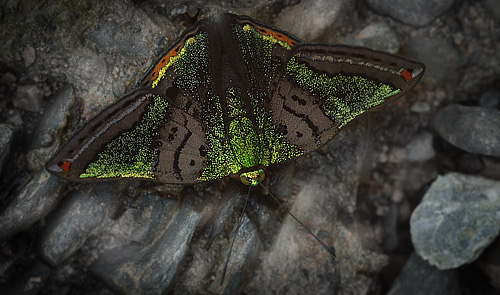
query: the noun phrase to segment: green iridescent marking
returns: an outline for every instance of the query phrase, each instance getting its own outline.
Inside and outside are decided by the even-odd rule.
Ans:
[[[261,33],[259,33],[251,26],[247,24],[243,28],[244,31],[249,31],[253,33],[255,35],[261,38],[267,42],[273,44],[278,44],[287,49],[288,50],[292,49],[291,48],[291,46],[286,42],[276,39],[274,36],[270,35],[265,35]]]
[[[388,85],[367,79],[361,76],[354,75],[350,76],[339,74],[334,76],[330,76],[324,73],[321,74],[313,71],[304,64],[299,64],[295,58],[291,58],[288,63],[286,69],[286,73],[292,77],[299,85],[310,92],[326,99],[322,107],[326,115],[339,121],[340,125],[339,128],[344,126],[355,118],[369,109],[385,102],[386,98],[400,93],[401,89],[395,89]]]
[[[85,172],[78,177],[83,178],[94,177],[101,178],[129,177],[154,179],[154,175],[150,168],[154,165],[154,150],[152,147],[154,137],[158,136],[158,128],[164,124],[168,106],[168,102],[160,96],[153,96],[153,101],[147,108],[145,114],[137,125],[130,131],[124,132],[107,144],[104,150],[98,154],[98,159],[94,162],[90,163]]]
[[[184,46],[178,54],[170,58],[169,62],[163,67],[159,71],[157,79],[152,83],[151,87],[154,88],[157,86],[160,81],[164,76],[168,68],[172,66],[175,62],[183,57],[193,44],[197,41],[195,37],[192,37],[187,40],[186,41]],[[201,37],[204,34],[200,34]]]
[[[261,152],[261,148],[259,139],[253,128],[253,125],[249,118],[244,117],[242,118],[236,119],[231,122],[229,128],[229,132],[230,142],[234,156],[241,165],[246,168],[254,167],[260,164]]]

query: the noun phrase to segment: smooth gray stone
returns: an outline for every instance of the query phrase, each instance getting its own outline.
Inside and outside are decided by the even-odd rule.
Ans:
[[[499,110],[480,107],[464,106],[456,104],[450,104],[443,108],[435,115],[434,126],[439,135],[453,145],[468,152],[491,156],[500,157],[500,112]]]
[[[146,55],[148,51],[144,43],[139,40],[143,38],[140,26],[133,22],[128,22],[124,24],[120,24],[113,20],[112,20],[105,23],[89,29],[85,32],[85,37],[97,47],[105,50],[109,52],[114,51],[131,58],[137,58]]]
[[[54,177],[44,170],[42,170],[32,178],[21,190],[0,214],[0,240],[5,240],[19,232],[27,229],[37,221],[44,217],[54,209],[60,200],[59,192],[64,184],[58,178]]]
[[[416,251],[420,256],[440,269],[451,269],[475,261],[482,252],[498,235],[500,228],[500,182],[487,179],[482,177],[453,173],[449,173],[437,178],[432,184],[421,202],[412,214],[410,224],[411,238]]]
[[[11,125],[5,124],[0,124],[0,171],[2,171],[3,167],[6,162],[7,156],[9,155],[11,148],[12,139],[14,134],[14,129]]]
[[[157,237],[146,244],[134,242],[108,250],[101,255],[95,263],[90,266],[91,272],[118,293],[123,294],[164,294],[178,270],[187,252],[189,243],[193,235],[196,226],[202,215],[188,206],[182,206],[179,210],[162,216],[160,220],[152,221],[164,225],[157,232]]]
[[[436,153],[432,145],[433,135],[429,132],[423,132],[416,135],[410,143],[406,146],[407,153],[406,158],[411,161],[425,162],[435,157]]]
[[[77,190],[66,196],[65,202],[59,206],[56,215],[49,222],[41,238],[40,246],[41,250],[41,255],[52,265],[57,265],[72,255],[84,244],[87,239],[99,226],[103,225],[107,214],[116,203],[113,202],[119,194],[112,185],[106,184],[102,184],[94,186],[87,186],[82,189]]]
[[[430,24],[434,19],[448,11],[454,1],[452,0],[365,0],[367,4],[373,8],[377,12],[384,15],[388,15],[397,20],[403,23],[416,26],[424,26]]]
[[[355,13],[354,5],[351,1],[345,0],[332,1],[328,0],[306,0],[285,9],[278,15],[275,25],[276,27],[285,29],[289,32],[306,41],[316,41],[326,34],[330,31],[352,21],[353,14]],[[350,18],[346,17],[349,14]]]
[[[451,38],[436,38],[425,35],[418,35],[407,41],[406,49],[408,47],[409,57],[422,63],[426,66],[424,75],[420,83],[438,87],[444,83],[449,84],[457,83],[462,78],[460,75],[461,71],[460,70],[464,62],[463,54]]]
[[[396,34],[390,26],[385,23],[381,22],[377,22],[369,25],[360,31],[356,36],[354,41],[354,45],[367,47],[372,49],[386,52],[394,54],[398,52],[400,48],[400,43]]]
[[[440,270],[435,267],[430,265],[415,253],[412,254],[398,277],[387,294],[388,295],[458,295],[462,294],[460,288],[457,273],[453,270]]]
[[[13,101],[15,107],[26,111],[33,112],[40,112],[42,109],[44,93],[43,89],[39,88],[37,84],[32,84],[28,85],[23,85],[18,87],[16,97]]]
[[[30,169],[35,171],[45,166],[45,164],[56,152],[61,145],[60,140],[60,130],[64,128],[70,128],[75,126],[68,126],[68,121],[76,118],[70,118],[72,105],[75,104],[75,98],[72,86],[69,84],[65,84],[57,90],[51,98],[46,108],[42,118],[37,127],[30,145],[31,150],[28,153],[26,158]]]
[[[228,264],[226,276],[223,284],[224,294],[236,294],[243,284],[245,275],[248,275],[249,271],[254,268],[256,264],[255,260],[258,256],[261,246],[259,235],[255,226],[245,213],[241,226],[237,232],[238,226],[234,227],[233,233],[230,237],[232,242],[235,233],[237,234],[235,242]],[[218,279],[216,280],[214,285],[219,285],[222,278],[223,265],[221,265]]]

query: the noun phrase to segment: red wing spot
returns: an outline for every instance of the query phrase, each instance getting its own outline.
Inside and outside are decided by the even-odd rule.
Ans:
[[[71,164],[71,162],[69,161],[64,161],[59,165],[61,169],[65,172],[69,172]]]
[[[401,73],[403,77],[406,81],[408,81],[412,79],[412,74],[407,70],[403,70]]]

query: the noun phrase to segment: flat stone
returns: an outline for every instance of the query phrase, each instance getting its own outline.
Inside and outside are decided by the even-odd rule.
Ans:
[[[27,229],[37,221],[44,217],[54,209],[58,203],[60,199],[59,193],[63,185],[59,179],[52,176],[43,169],[28,182],[0,214],[0,240],[5,240],[19,232]]]
[[[335,1],[323,0],[307,0],[302,1],[298,4],[284,9],[278,16],[275,26],[279,28],[286,28],[287,31],[307,41],[315,41],[330,30],[340,27],[346,22],[346,15],[353,15],[347,11],[354,12],[354,7],[352,1],[342,0]]]
[[[449,173],[437,178],[432,184],[421,202],[412,214],[410,222],[411,238],[416,251],[420,256],[440,269],[451,269],[474,261],[481,253],[495,238],[498,234],[500,229],[500,182],[480,177],[455,173]]]
[[[152,221],[159,227],[155,232],[154,239],[141,240],[116,247],[102,253],[94,264],[90,265],[90,271],[102,280],[112,289],[121,294],[164,294],[171,283],[181,264],[188,250],[188,246],[201,215],[188,206],[183,206],[178,210],[172,210],[171,214],[165,214]]]
[[[111,184],[101,184],[96,186],[87,186],[83,189],[73,191],[72,194],[65,196],[65,202],[58,209],[56,214],[49,222],[46,229],[43,234],[40,242],[41,254],[51,265],[57,265],[69,257],[79,249],[85,242],[91,233],[95,232],[98,227],[104,224],[106,215],[114,205],[113,201],[118,194]]]
[[[29,67],[35,62],[36,58],[36,53],[35,49],[31,46],[27,46],[24,50],[22,54],[23,60],[24,58],[25,67]]]
[[[417,102],[413,103],[410,109],[412,112],[419,113],[428,113],[431,111],[431,107],[428,102],[422,101],[415,101]]]
[[[406,159],[411,161],[415,161],[424,162],[431,159],[435,157],[436,153],[432,145],[433,139],[433,135],[429,132],[423,132],[416,135],[412,141],[406,146]]]
[[[385,51],[383,52],[393,53],[393,54],[398,52],[400,48],[400,43],[395,32],[390,26],[385,23],[377,22],[369,25],[363,29],[356,35],[354,44],[357,46],[362,46],[370,48],[374,50]]]
[[[61,129],[70,129],[74,126],[67,126],[70,117],[72,106],[76,102],[72,86],[69,84],[65,84],[60,88],[58,89],[50,99],[42,118],[38,124],[31,142],[30,147],[31,148],[26,157],[28,165],[31,170],[37,170],[44,166],[47,161],[53,156],[61,145],[59,134]]]
[[[417,35],[409,40],[407,46],[411,58],[420,62],[426,66],[425,73],[421,82],[432,86],[438,86],[444,83],[456,83],[460,78],[460,68],[463,62],[463,55],[451,38],[434,38],[427,35]]]
[[[439,111],[436,115],[433,125],[440,136],[453,145],[468,152],[491,156],[500,157],[500,111],[496,109],[492,109],[480,107],[464,106],[456,104],[450,104]]]
[[[453,3],[453,0],[416,0],[412,1],[402,0],[365,0],[368,5],[377,12],[383,15],[388,15],[397,20],[403,23],[416,26],[424,26],[430,24],[435,19],[449,10]]]
[[[18,87],[16,97],[14,100],[14,106],[20,109],[31,112],[40,112],[42,109],[43,100],[44,94],[43,89],[39,88],[36,84],[31,84],[29,85],[23,85]]]
[[[234,234],[237,234],[234,245],[228,264],[226,276],[222,286],[225,294],[236,294],[241,288],[244,282],[243,278],[248,272],[250,267],[255,266],[255,260],[258,256],[259,251],[261,248],[261,242],[256,227],[246,214],[242,220],[242,224],[238,231],[238,226],[234,227],[233,233],[231,236],[231,242]],[[222,273],[224,265],[220,265],[219,279],[214,283],[218,284],[222,278]]]
[[[256,224],[272,232],[279,218],[276,214],[271,214],[266,206],[260,206],[257,200],[260,196],[251,195],[249,201],[252,205],[252,211],[247,206],[247,210],[243,217],[243,221],[239,231],[237,223],[241,215],[247,195],[241,193],[241,184],[234,181],[230,181],[220,197],[216,202],[210,202],[202,206],[207,228],[200,238],[191,242],[189,252],[192,259],[183,264],[183,270],[177,278],[177,282],[182,282],[187,293],[198,293],[202,290],[216,294],[234,294],[243,288],[246,282],[244,278],[253,272],[258,263],[258,258],[262,252],[263,240],[270,237],[258,230]],[[235,240],[234,246],[229,258],[229,248],[234,238]],[[228,264],[226,275],[223,279],[223,270],[227,260]],[[250,210],[253,216],[258,215],[258,221],[249,218]],[[200,277],[209,278],[209,280],[199,280]],[[264,216],[269,218],[260,218]]]
[[[86,31],[85,35],[88,40],[94,43],[96,47],[105,49],[108,51],[114,51],[127,56],[135,58],[146,55],[148,51],[143,42],[136,42],[145,37],[141,36],[141,27],[133,22],[127,22],[119,24],[116,20],[111,20],[107,22],[96,26]]]
[[[392,286],[387,295],[405,295],[409,294],[416,295],[458,295],[462,294],[460,288],[458,277],[454,270],[440,270],[435,267],[430,265],[416,254],[412,253],[400,274]]]
[[[1,171],[6,161],[7,156],[9,155],[13,136],[14,134],[14,129],[11,125],[7,124],[0,124],[0,171]]]

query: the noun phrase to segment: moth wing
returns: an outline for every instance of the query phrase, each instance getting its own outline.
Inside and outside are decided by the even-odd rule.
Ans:
[[[123,178],[140,178],[171,183],[195,183],[203,167],[206,156],[206,145],[203,131],[200,123],[185,112],[171,104],[161,96],[154,93],[149,89],[138,89],[122,98],[90,121],[65,144],[55,156],[47,162],[46,169],[53,174],[71,180],[103,180]]]
[[[403,95],[413,88],[424,74],[424,65],[393,55],[364,48],[345,46],[339,46],[308,44],[304,43],[296,46],[290,53],[290,57],[281,75],[276,84],[276,89],[272,96],[271,103],[272,117],[276,129],[289,142],[297,146],[305,152],[312,151],[332,139],[342,127],[361,115]]]

